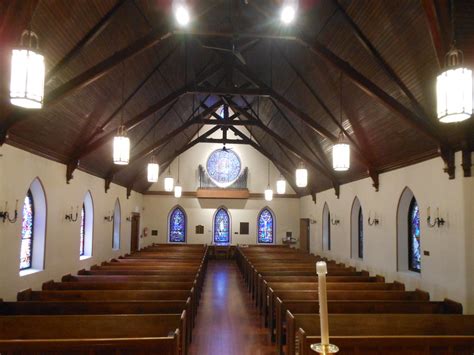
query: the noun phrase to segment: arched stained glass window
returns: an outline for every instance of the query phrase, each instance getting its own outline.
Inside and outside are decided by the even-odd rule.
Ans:
[[[272,244],[274,241],[274,219],[273,214],[268,208],[264,208],[260,213],[258,217],[258,243]]]
[[[34,220],[35,216],[34,207],[34,202],[31,190],[28,190],[27,194],[24,200],[22,215],[21,247],[20,258],[20,270],[28,269],[32,267],[32,253],[34,233]]]
[[[81,216],[80,235],[80,256],[83,256],[85,248],[84,249],[85,243],[85,232],[86,220],[86,216],[85,207],[83,203],[81,211]]]
[[[112,247],[115,251],[116,250],[120,249],[120,242],[121,220],[121,208],[120,204],[119,199],[117,199],[115,205],[113,217],[113,226],[112,243]]]
[[[216,213],[214,217],[214,244],[230,244],[230,217],[228,211],[224,208],[219,208]]]
[[[362,259],[363,257],[363,242],[364,238],[363,221],[363,216],[362,207],[359,208],[358,217],[358,257]]]
[[[408,257],[409,270],[417,272],[421,272],[421,254],[420,231],[420,216],[419,207],[415,198],[413,197],[410,204],[408,215],[408,247],[409,253]]]
[[[174,208],[171,213],[169,219],[169,243],[186,243],[186,216],[184,211],[180,206]]]

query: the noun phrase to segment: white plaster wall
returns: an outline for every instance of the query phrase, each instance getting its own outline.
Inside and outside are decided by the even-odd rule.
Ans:
[[[180,167],[180,181],[183,191],[195,191],[199,186],[198,166],[201,165],[205,168],[208,157],[214,150],[223,148],[221,144],[198,144],[180,155],[179,163]],[[227,145],[227,148],[231,148],[237,153],[241,160],[242,170],[247,166],[249,170],[248,179],[248,188],[251,193],[263,193],[266,188],[268,183],[267,176],[268,159],[262,155],[249,145]],[[164,178],[168,176],[168,171],[164,171],[160,170],[160,176],[159,181],[151,186],[149,191],[164,191]],[[270,184],[276,195],[276,181],[280,176],[278,169],[272,164],[270,164]],[[178,158],[171,163],[171,174],[174,178],[176,183],[178,175]],[[200,131],[200,135],[214,126],[204,126]],[[210,138],[221,138],[221,134],[219,130]],[[295,194],[292,189],[287,183],[287,194]],[[228,139],[237,139],[230,130],[228,134]],[[242,127],[241,131],[248,136],[251,135]]]
[[[443,161],[438,158],[380,175],[380,190],[376,193],[370,179],[364,179],[341,186],[340,200],[335,197],[334,190],[328,190],[317,194],[317,204],[313,203],[310,196],[302,197],[300,204],[301,218],[307,217],[316,219],[317,223],[311,225],[311,252],[324,255],[368,271],[372,274],[380,274],[386,277],[387,281],[397,280],[404,283],[408,289],[420,288],[429,292],[433,300],[439,300],[447,297],[463,303],[465,312],[474,313],[474,265],[472,256],[474,252],[473,232],[474,234],[473,212],[474,190],[473,178],[464,178],[460,164],[461,154],[456,154],[456,179],[450,181],[443,171]],[[421,215],[421,248],[430,252],[429,256],[422,256],[422,273],[397,272],[397,208],[400,196],[407,185],[412,190],[420,207]],[[351,258],[350,224],[351,208],[355,196],[359,198],[364,214],[364,259]],[[332,217],[340,219],[340,225],[333,226],[331,235],[332,247],[330,252],[322,252],[322,210],[325,202],[328,203]],[[428,228],[426,221],[427,209],[430,205],[432,213],[439,207],[441,216],[448,222],[443,228]],[[369,211],[376,212],[381,223],[377,226],[369,226],[367,222]]]
[[[20,200],[18,221],[14,224],[0,222],[0,298],[7,300],[14,300],[18,291],[27,288],[40,289],[42,283],[51,279],[59,280],[62,275],[77,272],[78,270],[126,253],[130,251],[130,241],[131,223],[126,221],[126,217],[132,212],[141,211],[143,198],[141,194],[133,192],[127,201],[125,188],[112,184],[108,193],[104,193],[104,180],[77,170],[71,183],[66,185],[65,176],[66,166],[4,144],[0,149],[0,184],[0,205],[2,210],[6,200],[8,201],[11,213],[16,199]],[[27,276],[19,277],[19,262],[22,201],[31,183],[36,177],[40,179],[46,192],[47,210],[46,243],[45,265],[44,270]],[[79,259],[80,222],[71,223],[64,220],[65,213],[69,212],[71,207],[81,206],[87,190],[91,192],[94,205],[94,228],[92,257],[84,260]],[[109,215],[113,210],[116,198],[120,198],[122,217],[120,250],[112,251],[112,222],[104,222],[104,216]],[[151,242],[149,237],[141,240],[141,247]]]
[[[231,216],[232,232],[232,244],[256,244],[257,216],[261,209],[267,206],[271,208],[274,213],[276,221],[276,242],[280,244],[287,231],[291,231],[295,237],[299,239],[299,198],[274,198],[273,201],[268,202],[263,199],[233,200],[205,200],[192,197],[183,197],[179,199],[169,196],[144,195],[144,203],[143,224],[151,230],[158,230],[158,237],[151,237],[153,242],[166,243],[168,239],[168,215],[172,208],[178,204],[182,206],[187,216],[187,242],[192,244],[201,243],[211,244],[212,240],[213,216],[218,207],[226,206]],[[240,222],[249,222],[249,235],[239,235]],[[204,225],[204,234],[195,235],[195,225]]]

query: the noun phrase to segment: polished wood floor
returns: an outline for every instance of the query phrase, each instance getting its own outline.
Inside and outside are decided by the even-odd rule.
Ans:
[[[255,306],[253,305],[235,261],[217,260],[210,260],[205,281],[196,321],[196,326],[193,332],[193,341],[190,348],[190,355],[271,355],[276,354],[276,349],[270,340],[269,332],[262,325]]]

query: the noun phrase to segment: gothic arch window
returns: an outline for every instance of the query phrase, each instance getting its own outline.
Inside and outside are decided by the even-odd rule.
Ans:
[[[186,229],[187,225],[186,216],[184,209],[180,206],[176,206],[176,207],[172,209],[169,215],[169,224],[168,239],[170,243],[186,243]]]
[[[421,272],[421,255],[420,232],[420,214],[418,204],[414,196],[410,203],[408,215],[408,262],[408,266],[409,270],[417,272]]]
[[[115,204],[113,218],[113,230],[112,247],[115,251],[116,250],[120,249],[120,244],[121,216],[121,209],[119,199],[117,199]]]
[[[258,235],[257,241],[258,243],[267,244],[274,244],[275,224],[275,220],[273,212],[267,207],[263,208],[258,216],[257,223],[257,237]]]
[[[93,234],[93,229],[94,209],[92,197],[91,193],[88,191],[84,198],[82,207],[81,211],[80,238],[80,258],[84,259],[92,256]]]
[[[30,188],[25,197],[23,205],[22,214],[21,246],[20,257],[20,270],[28,269],[32,267],[32,255],[34,232],[34,221],[35,217],[34,206],[34,201]]]
[[[408,187],[404,189],[399,201],[397,215],[397,267],[399,271],[411,271],[419,273],[421,272],[421,255],[421,234],[420,211],[418,202],[412,191]]]
[[[219,207],[214,216],[213,231],[213,239],[215,244],[230,244],[231,240],[231,223],[230,216],[228,210],[224,207]]]
[[[352,205],[351,218],[351,257],[356,258],[363,259],[364,251],[364,232],[363,211],[359,200],[356,196]]]
[[[22,223],[21,229],[20,256],[19,264],[20,276],[43,270],[44,268],[45,243],[46,225],[46,197],[43,186],[39,179],[35,178],[28,189],[23,202],[21,217]]]
[[[323,250],[330,251],[331,249],[331,222],[330,211],[328,206],[326,202],[323,209],[323,216],[322,220],[323,220],[322,226],[323,230],[322,229],[323,243]]]

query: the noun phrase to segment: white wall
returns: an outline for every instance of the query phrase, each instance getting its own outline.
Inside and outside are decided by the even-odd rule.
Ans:
[[[474,194],[473,178],[463,178],[460,164],[461,154],[456,154],[457,178],[451,181],[443,171],[443,161],[438,158],[380,175],[380,190],[376,193],[370,179],[364,179],[341,186],[340,200],[336,198],[332,189],[317,194],[317,204],[313,203],[310,196],[303,197],[300,204],[301,218],[310,217],[317,220],[316,224],[311,225],[311,251],[367,270],[372,274],[383,274],[388,281],[397,280],[404,283],[408,289],[420,288],[429,292],[433,300],[439,300],[447,297],[463,303],[465,312],[474,313],[474,264],[473,260],[474,248],[473,236],[474,232],[473,214]],[[421,249],[430,252],[430,256],[422,256],[422,274],[407,271],[397,272],[397,206],[401,195],[405,187],[409,187],[413,192],[419,205],[421,214]],[[364,214],[364,260],[351,258],[350,224],[351,208],[355,196],[359,198]],[[328,203],[332,217],[340,219],[340,224],[332,227],[331,240],[333,244],[330,252],[322,252],[322,209],[326,201]],[[426,221],[427,209],[430,205],[432,213],[439,207],[441,216],[448,222],[441,228],[428,228]],[[381,223],[377,226],[369,226],[367,222],[369,211],[376,212]]]
[[[42,283],[51,279],[59,280],[62,275],[69,273],[75,273],[79,270],[120,255],[130,251],[130,241],[131,223],[126,221],[126,217],[132,212],[142,210],[143,195],[133,192],[127,201],[125,188],[112,184],[108,193],[104,193],[104,180],[77,170],[71,183],[66,185],[65,176],[66,166],[4,144],[0,149],[0,184],[0,206],[2,211],[6,200],[11,213],[17,198],[19,202],[19,210],[18,221],[14,224],[0,222],[0,298],[7,300],[15,299],[18,291],[27,288],[40,289]],[[21,215],[22,202],[31,183],[36,177],[40,179],[46,193],[47,212],[45,270],[30,275],[19,277],[19,270]],[[94,205],[94,227],[92,257],[84,260],[79,259],[80,217],[76,223],[66,222],[63,216],[69,212],[71,207],[81,206],[87,190],[90,190]],[[104,222],[104,216],[110,214],[118,197],[120,201],[122,209],[121,240],[120,250],[112,251],[112,222]],[[149,238],[142,239],[142,246],[150,242]]]
[[[276,242],[280,244],[287,231],[291,231],[295,237],[299,239],[299,198],[275,198],[270,202],[260,199],[236,200],[205,200],[192,197],[183,197],[179,199],[169,196],[144,195],[144,209],[143,218],[144,226],[149,228],[151,235],[151,230],[158,230],[158,237],[151,237],[153,242],[166,243],[168,239],[168,215],[172,208],[178,204],[182,206],[187,216],[187,242],[192,244],[201,243],[211,244],[212,240],[213,218],[216,209],[222,205],[227,207],[231,216],[232,232],[232,244],[256,244],[257,216],[261,209],[266,206],[270,207],[274,213],[276,221]],[[249,235],[239,235],[240,222],[249,222]],[[195,225],[204,225],[204,234],[195,235]]]

